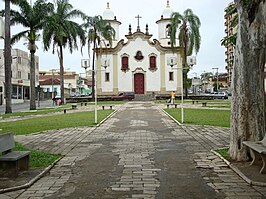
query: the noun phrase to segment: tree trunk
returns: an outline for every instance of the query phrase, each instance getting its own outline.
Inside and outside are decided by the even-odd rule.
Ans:
[[[10,26],[10,0],[5,0],[5,35],[4,54],[5,60],[4,65],[5,63],[5,90],[6,108],[5,113],[12,113],[11,100],[12,85],[11,80],[12,76],[11,75],[11,58],[12,60],[11,53],[11,45]]]
[[[232,87],[233,95],[232,100],[231,121],[230,154],[231,158],[238,161],[242,161],[247,159],[247,149],[242,145],[242,141],[247,140],[261,140],[265,134],[265,121],[264,86],[264,73],[263,75],[266,55],[266,51],[265,47],[266,43],[266,3],[261,1],[259,5],[257,5],[258,10],[255,9],[249,10],[242,6],[242,2],[238,2],[237,6],[239,18],[239,29],[237,37],[237,42],[235,54],[236,58],[235,59],[232,83],[233,83]],[[258,2],[249,1],[252,4],[257,4]],[[249,13],[251,12],[257,12],[255,13]]]
[[[30,54],[31,58],[30,63],[30,110],[36,110],[36,97],[35,80],[36,75],[35,72],[35,49],[31,49],[30,50]],[[35,46],[34,42],[33,44],[30,44],[30,47],[32,48],[36,47]]]
[[[64,73],[63,58],[63,48],[64,47],[60,46],[59,63],[60,61],[60,85],[61,99],[61,103],[63,104],[65,103],[64,92]]]

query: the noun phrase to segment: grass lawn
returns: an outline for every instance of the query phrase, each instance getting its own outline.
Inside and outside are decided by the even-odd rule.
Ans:
[[[46,167],[50,165],[56,160],[61,157],[61,155],[51,154],[46,152],[34,150],[31,150],[18,143],[16,143],[16,145],[14,149],[14,151],[31,151],[30,156],[30,160],[29,164],[31,168]]]
[[[2,134],[7,132],[11,132],[17,135],[22,135],[29,134],[42,131],[54,129],[60,129],[81,126],[95,126],[94,119],[94,111],[85,111],[83,112],[69,113],[65,114],[48,116],[42,117],[31,118],[29,119],[21,120],[10,122],[1,122],[0,125],[0,129],[2,129],[0,132]],[[98,121],[99,123],[101,121],[114,111],[112,110],[98,110]]]
[[[227,160],[230,160],[229,152],[229,148],[222,148],[224,149],[219,149],[215,151],[218,153]]]
[[[5,114],[0,114],[0,118],[1,116],[3,119],[11,117],[22,117],[32,115],[36,115],[52,113],[57,112],[63,112],[64,109],[71,109],[71,104],[65,104],[67,105],[58,106],[54,106],[43,108],[38,108],[35,110],[30,110],[18,112],[11,113]]]
[[[230,126],[230,110],[220,110],[202,109],[184,109],[184,123],[187,124],[206,125],[228,127]],[[163,109],[177,120],[181,122],[181,109],[172,108],[170,109]]]

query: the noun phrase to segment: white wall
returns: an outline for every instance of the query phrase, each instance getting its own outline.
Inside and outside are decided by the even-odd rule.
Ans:
[[[160,73],[160,54],[158,50],[153,46],[151,45],[145,40],[139,37],[138,37],[133,41],[129,41],[129,42],[118,54],[118,78],[119,76],[118,85],[119,91],[134,91],[133,85],[134,83],[133,70],[135,72],[136,68],[140,68],[144,71],[145,77],[145,91],[159,91],[160,89],[160,78],[161,80]],[[121,69],[121,58],[124,53],[128,54],[129,56],[129,70],[125,72],[124,73]],[[157,63],[157,70],[153,72],[152,73],[149,69],[149,54],[154,53],[157,57],[156,61]],[[144,59],[140,61],[137,60],[133,57],[135,56],[137,51],[141,51],[143,56],[144,56]]]

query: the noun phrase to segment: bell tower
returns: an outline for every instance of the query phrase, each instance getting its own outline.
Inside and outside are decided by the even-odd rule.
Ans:
[[[114,13],[110,8],[109,2],[107,2],[107,6],[105,10],[102,15],[104,20],[107,20],[114,29],[115,31],[115,38],[113,39],[112,46],[115,47],[119,40],[119,27],[121,24],[121,22],[117,20],[115,15],[114,14]]]
[[[156,22],[158,25],[158,39],[162,46],[169,47],[171,46],[170,39],[170,34],[169,30],[171,22],[171,16],[174,11],[173,10],[170,6],[169,0],[167,0],[167,4],[165,9],[164,9],[160,19],[157,21]]]

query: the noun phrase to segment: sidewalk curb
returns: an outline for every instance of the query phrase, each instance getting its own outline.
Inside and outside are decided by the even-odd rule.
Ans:
[[[106,120],[110,118],[116,113],[117,113],[118,110],[115,110],[110,114],[98,124],[95,126],[96,128],[103,124]]]
[[[253,181],[250,179],[244,174],[236,167],[227,160],[217,152],[216,151],[212,149],[211,152],[213,153],[226,163],[233,171],[237,174],[245,181],[249,184],[252,185],[266,187],[266,183],[263,182]],[[223,149],[225,148],[221,148],[219,149]]]
[[[180,126],[181,126],[183,125],[172,116],[164,110],[160,108],[158,109],[164,113],[174,121]]]
[[[64,156],[61,157],[57,159],[57,160],[47,167],[39,174],[32,179],[27,183],[23,185],[12,187],[4,189],[0,189],[0,194],[4,193],[18,190],[28,188],[31,186],[47,173],[53,168],[55,164],[61,160]]]

